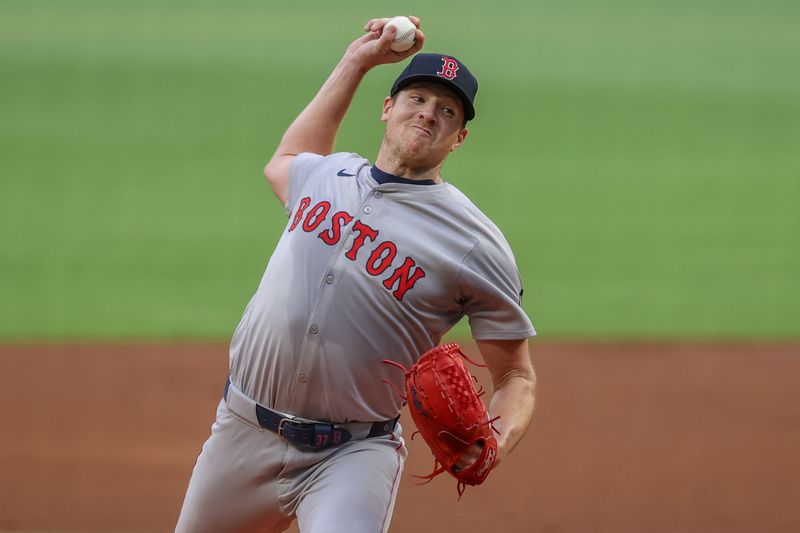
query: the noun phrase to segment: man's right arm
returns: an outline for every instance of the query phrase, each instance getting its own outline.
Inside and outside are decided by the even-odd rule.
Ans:
[[[283,205],[287,201],[289,186],[289,172],[292,161],[299,154],[305,152],[328,155],[333,151],[336,135],[354,94],[365,74],[373,67],[382,64],[399,62],[414,54],[422,48],[424,36],[418,28],[415,45],[405,52],[396,52],[389,49],[396,31],[393,27],[383,31],[387,18],[369,20],[364,28],[368,33],[353,42],[316,95],[285,132],[274,154],[264,169],[264,173],[274,192]],[[419,18],[409,17],[419,27]]]

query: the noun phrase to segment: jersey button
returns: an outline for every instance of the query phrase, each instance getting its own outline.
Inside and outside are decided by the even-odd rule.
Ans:
[[[372,212],[372,208],[370,206],[366,206],[364,209],[364,211],[366,214],[370,214]]]
[[[302,373],[298,375],[298,381],[301,383],[306,383],[308,380],[308,378],[306,374]]]
[[[374,197],[378,199],[382,197],[382,192],[380,191],[375,191],[374,196]]]
[[[313,323],[310,327],[310,331],[312,334],[316,334],[319,332],[319,328],[318,325],[314,324]]]
[[[335,281],[333,280],[335,279],[333,275],[328,275],[326,278],[326,282],[327,284],[331,284]]]

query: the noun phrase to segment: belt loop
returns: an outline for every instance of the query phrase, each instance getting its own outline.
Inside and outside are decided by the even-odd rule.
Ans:
[[[377,437],[389,434],[394,431],[395,428],[400,417],[399,413],[394,419],[382,422],[377,422],[372,425],[368,434],[365,438],[370,438]]]

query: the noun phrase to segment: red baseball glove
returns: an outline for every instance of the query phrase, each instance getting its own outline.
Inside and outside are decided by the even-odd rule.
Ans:
[[[390,360],[383,361],[401,368],[405,371],[405,396],[413,419],[420,433],[430,448],[436,460],[433,472],[427,476],[416,476],[429,480],[446,471],[457,479],[459,497],[467,485],[477,485],[483,482],[491,470],[497,454],[497,445],[492,424],[496,419],[490,420],[486,409],[480,398],[483,392],[476,389],[475,380],[466,369],[464,359],[482,367],[466,357],[456,343],[450,343],[428,350],[409,370]],[[476,460],[470,465],[459,469],[459,459],[475,445],[480,448],[480,452]]]

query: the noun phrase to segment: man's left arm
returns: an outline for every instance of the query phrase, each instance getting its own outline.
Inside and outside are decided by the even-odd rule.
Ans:
[[[499,432],[497,436],[498,446],[498,456],[495,461],[494,468],[503,461],[522,438],[529,426],[533,415],[535,400],[536,377],[529,351],[529,343],[527,339],[517,340],[477,340],[476,342],[482,356],[490,371],[494,392],[488,411],[491,417],[500,417],[494,424]]]

